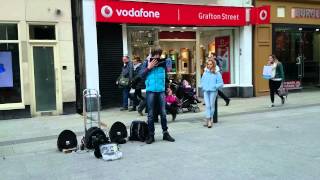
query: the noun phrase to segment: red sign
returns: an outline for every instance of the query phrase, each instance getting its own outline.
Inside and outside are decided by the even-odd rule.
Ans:
[[[252,24],[269,24],[270,22],[270,6],[264,6],[260,7],[254,8],[251,9],[250,18]]]
[[[294,89],[301,89],[301,82],[298,80],[294,80],[292,81],[285,81],[284,83],[284,87],[289,90]]]
[[[215,40],[215,52],[217,56],[217,62],[220,68],[220,72],[221,72],[224,83],[225,84],[230,84],[230,38],[229,36],[226,36],[222,37],[216,37]]]
[[[242,7],[217,7],[194,5],[167,4],[159,3],[128,2],[120,1],[116,1],[96,0],[96,21],[99,22],[124,23],[141,24],[152,24],[175,25],[187,25],[210,26],[242,26],[246,25],[246,9]]]

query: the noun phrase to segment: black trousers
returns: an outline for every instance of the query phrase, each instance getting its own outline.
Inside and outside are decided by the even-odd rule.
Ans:
[[[274,103],[274,94],[277,94],[282,100],[283,98],[283,96],[280,96],[278,92],[278,90],[281,85],[282,81],[277,81],[269,80],[270,97],[272,103]]]
[[[176,104],[172,104],[170,105],[166,104],[166,108],[167,112],[168,112],[173,115],[176,115],[178,111],[178,105]]]
[[[135,89],[135,91],[132,97],[131,98],[132,102],[133,100],[133,107],[135,107],[139,105],[140,101],[143,101],[144,99],[144,97],[142,95],[141,89]]]
[[[223,98],[226,103],[228,103],[226,102],[230,99],[220,90],[218,90],[218,95],[222,98]]]

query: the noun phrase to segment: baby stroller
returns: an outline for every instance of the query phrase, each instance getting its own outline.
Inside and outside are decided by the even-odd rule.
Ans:
[[[178,110],[178,113],[182,113],[186,111],[185,110],[188,112],[189,111],[196,112],[194,113],[200,112],[200,109],[197,103],[198,103],[198,101],[195,97],[195,92],[194,88],[185,88],[182,83],[173,82],[172,81],[170,85],[173,90],[175,94],[179,99],[181,103]]]

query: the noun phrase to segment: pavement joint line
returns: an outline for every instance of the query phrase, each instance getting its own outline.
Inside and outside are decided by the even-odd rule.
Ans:
[[[218,117],[229,117],[233,116],[244,115],[257,114],[267,112],[280,111],[287,110],[298,109],[307,107],[320,106],[320,103],[316,103],[314,104],[309,104],[301,106],[302,105],[287,107],[289,106],[270,108],[261,110],[257,110],[245,112],[230,113],[228,114],[221,115]],[[51,140],[59,138],[58,137],[58,135],[48,135],[50,136],[46,136],[27,138],[23,139],[11,140],[0,142],[0,147],[3,146],[17,145],[20,144],[36,142],[43,141]],[[188,122],[192,123],[204,119],[201,117],[190,117],[175,121],[175,123],[184,122]],[[79,131],[74,133],[78,136],[82,136],[84,135],[84,131]],[[130,126],[126,126],[128,130],[129,128],[130,130]],[[168,123],[173,123],[169,121],[168,121]]]

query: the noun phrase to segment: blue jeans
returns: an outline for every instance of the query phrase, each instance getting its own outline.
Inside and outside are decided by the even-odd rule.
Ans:
[[[123,88],[123,92],[122,90],[123,96],[123,100],[122,107],[127,108],[128,108],[128,101],[130,89],[128,88]]]
[[[148,116],[148,123],[149,135],[153,136],[155,131],[154,124],[154,119],[155,119],[154,115],[155,107],[158,107],[159,109],[160,114],[161,118],[161,123],[162,129],[163,131],[167,131],[168,127],[167,126],[166,112],[165,105],[166,105],[165,98],[165,92],[151,92],[149,91],[148,90],[146,100],[147,98]],[[158,98],[159,106],[156,106],[154,102],[155,102],[156,98]]]
[[[215,101],[217,96],[217,92],[215,91],[204,91],[204,99],[206,108],[205,115],[207,119],[209,119],[213,117],[215,110]]]

